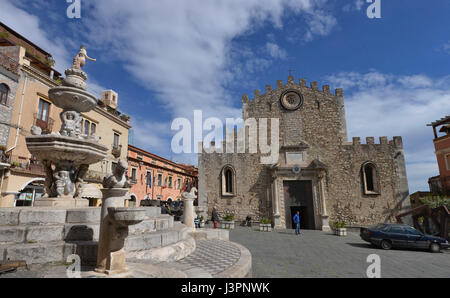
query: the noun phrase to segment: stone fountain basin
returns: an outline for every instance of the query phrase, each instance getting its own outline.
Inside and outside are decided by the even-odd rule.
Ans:
[[[115,222],[124,227],[137,224],[143,221],[146,217],[146,213],[144,209],[138,207],[134,208],[120,207],[109,207],[108,210],[108,214],[113,218]]]
[[[66,86],[60,86],[50,89],[48,92],[49,97],[55,105],[65,110],[71,110],[81,112],[86,112],[90,111],[96,107],[97,103],[96,97],[86,91],[79,88],[70,87]]]
[[[73,137],[62,136],[58,134],[50,134],[48,135],[35,135],[27,136],[26,139],[27,146],[29,151],[40,160],[50,160],[54,161],[61,160],[68,160],[72,161],[76,164],[93,164],[102,160],[106,157],[108,149],[107,147],[93,140],[84,139]]]

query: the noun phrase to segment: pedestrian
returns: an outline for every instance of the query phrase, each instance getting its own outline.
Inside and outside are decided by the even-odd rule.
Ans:
[[[219,221],[218,215],[216,209],[216,207],[213,207],[212,214],[212,220],[214,224],[214,229],[217,229],[218,225],[218,219]]]
[[[196,227],[198,230],[199,226],[199,219],[197,216],[194,220],[195,225],[195,229]]]
[[[161,209],[161,214],[168,214],[168,210],[165,204],[162,204]]]
[[[247,214],[246,221],[246,225],[250,227],[251,227],[251,217],[248,215]]]
[[[294,215],[293,220],[296,225],[296,235],[300,235],[301,234],[300,231],[300,213],[298,210],[297,213]]]

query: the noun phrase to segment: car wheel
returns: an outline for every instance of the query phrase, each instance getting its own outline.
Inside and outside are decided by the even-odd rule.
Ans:
[[[430,250],[432,253],[436,253],[440,252],[441,249],[439,244],[437,243],[432,243],[430,246]]]
[[[390,241],[386,240],[382,240],[381,243],[381,245],[380,245],[382,249],[389,250],[392,248],[392,245]]]

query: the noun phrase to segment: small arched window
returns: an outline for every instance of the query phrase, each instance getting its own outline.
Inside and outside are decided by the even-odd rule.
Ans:
[[[364,194],[379,194],[380,192],[378,176],[378,172],[376,167],[374,163],[370,162],[367,162],[362,165],[361,172],[362,177],[361,177],[363,182]]]
[[[6,105],[8,100],[9,91],[9,87],[5,84],[0,84],[0,104]]]
[[[222,195],[225,196],[234,196],[236,193],[236,182],[235,171],[233,167],[229,165],[226,165],[222,170],[221,177],[222,175]]]

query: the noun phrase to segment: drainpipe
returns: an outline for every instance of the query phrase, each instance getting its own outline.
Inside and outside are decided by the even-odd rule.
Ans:
[[[19,116],[17,125],[15,141],[14,145],[12,147],[5,151],[5,154],[11,151],[16,148],[19,135],[20,131],[20,126],[22,114],[23,107],[24,97],[26,90],[27,82],[28,78],[26,74],[25,75],[25,79],[24,86],[22,91],[20,108],[19,112]]]

